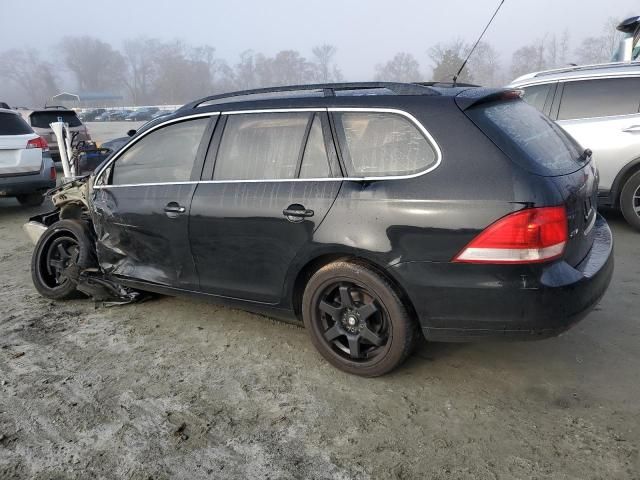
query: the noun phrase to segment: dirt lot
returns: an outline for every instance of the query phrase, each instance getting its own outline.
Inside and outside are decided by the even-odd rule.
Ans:
[[[19,227],[34,210],[23,210],[13,199],[0,201],[0,478],[125,478],[140,479],[189,478],[259,479],[314,478],[491,478],[590,479],[639,478],[640,392],[640,234],[633,233],[615,212],[608,215],[617,240],[615,280],[597,311],[562,337],[541,342],[473,344],[424,344],[403,369],[380,379],[362,379],[344,374],[328,366],[313,349],[303,329],[247,313],[187,299],[163,298],[124,307],[97,308],[88,300],[54,303],[37,295],[28,276],[31,249]]]
[[[103,142],[120,137],[125,137],[128,130],[138,128],[146,122],[87,122],[86,125],[93,140],[100,144]]]

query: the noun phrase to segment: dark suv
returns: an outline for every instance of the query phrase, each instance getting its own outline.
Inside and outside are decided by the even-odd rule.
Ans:
[[[604,294],[613,272],[612,237],[607,224],[596,212],[598,174],[589,156],[558,126],[519,98],[520,91],[441,87],[424,84],[362,83],[317,85],[242,92],[198,100],[142,129],[86,182],[73,182],[52,197],[59,211],[33,218],[49,228],[39,237],[32,261],[33,280],[38,291],[49,298],[67,298],[77,289],[95,293],[96,285],[116,285],[119,292],[130,288],[170,294],[193,294],[260,313],[304,322],[315,346],[330,363],[346,371],[372,377],[388,372],[408,356],[420,331],[428,340],[455,341],[485,337],[540,338],[558,334],[583,317]]]

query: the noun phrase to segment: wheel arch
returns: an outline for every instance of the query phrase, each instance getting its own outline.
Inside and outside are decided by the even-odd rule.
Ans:
[[[407,308],[409,314],[414,320],[418,320],[417,313],[409,296],[396,277],[386,268],[385,268],[373,259],[360,255],[356,252],[346,252],[340,252],[322,253],[309,260],[298,270],[292,283],[287,296],[290,301],[295,315],[298,320],[302,321],[302,299],[306,285],[315,272],[327,265],[336,261],[347,261],[365,266],[371,269],[384,278],[392,285],[396,293]]]
[[[620,197],[624,186],[630,177],[640,170],[640,157],[638,157],[626,164],[616,176],[609,193],[609,199],[613,208],[620,208]]]

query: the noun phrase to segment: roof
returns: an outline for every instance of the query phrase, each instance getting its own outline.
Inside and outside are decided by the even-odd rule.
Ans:
[[[438,89],[432,88],[434,84],[386,82],[349,82],[347,83],[332,83],[283,86],[231,92],[205,97],[186,104],[180,110],[192,109],[196,108],[230,103],[266,100],[281,100],[305,98],[319,98],[341,96],[362,96],[427,95],[432,96],[441,94]],[[446,84],[436,84],[442,87]]]
[[[20,113],[16,111],[11,109],[1,108],[0,109],[0,113],[10,113],[18,115],[20,115]]]
[[[76,93],[62,92],[58,94],[51,97],[51,101],[86,101],[109,100],[119,100],[123,98],[121,95],[116,95],[111,93],[105,92],[86,92]]]
[[[602,77],[640,75],[640,61],[632,62],[619,62],[589,65],[573,66],[549,70],[530,73],[517,78],[511,82],[508,86],[519,86],[540,83],[546,83],[557,80],[561,80],[575,78],[591,78]]]

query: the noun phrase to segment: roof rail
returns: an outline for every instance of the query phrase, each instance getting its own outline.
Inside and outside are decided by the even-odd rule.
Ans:
[[[346,82],[342,83],[329,83],[317,84],[295,85],[274,87],[237,91],[205,97],[183,105],[179,110],[197,108],[208,102],[213,102],[217,100],[229,99],[236,97],[282,92],[284,93],[298,91],[323,90],[323,97],[328,97],[335,96],[335,91],[345,90],[387,89],[398,95],[439,95],[439,92],[432,90],[428,84],[411,83],[389,82]]]
[[[577,65],[559,68],[536,72],[533,76],[535,77],[553,74],[556,73],[564,73],[576,71],[596,69],[600,69],[622,67],[627,67],[640,66],[640,61],[633,61],[631,62],[612,62],[595,64]]]
[[[442,87],[446,88],[463,87],[481,87],[481,85],[474,84],[470,83],[456,82],[448,82],[432,81],[430,82],[415,82],[416,86],[417,85],[428,87]]]

